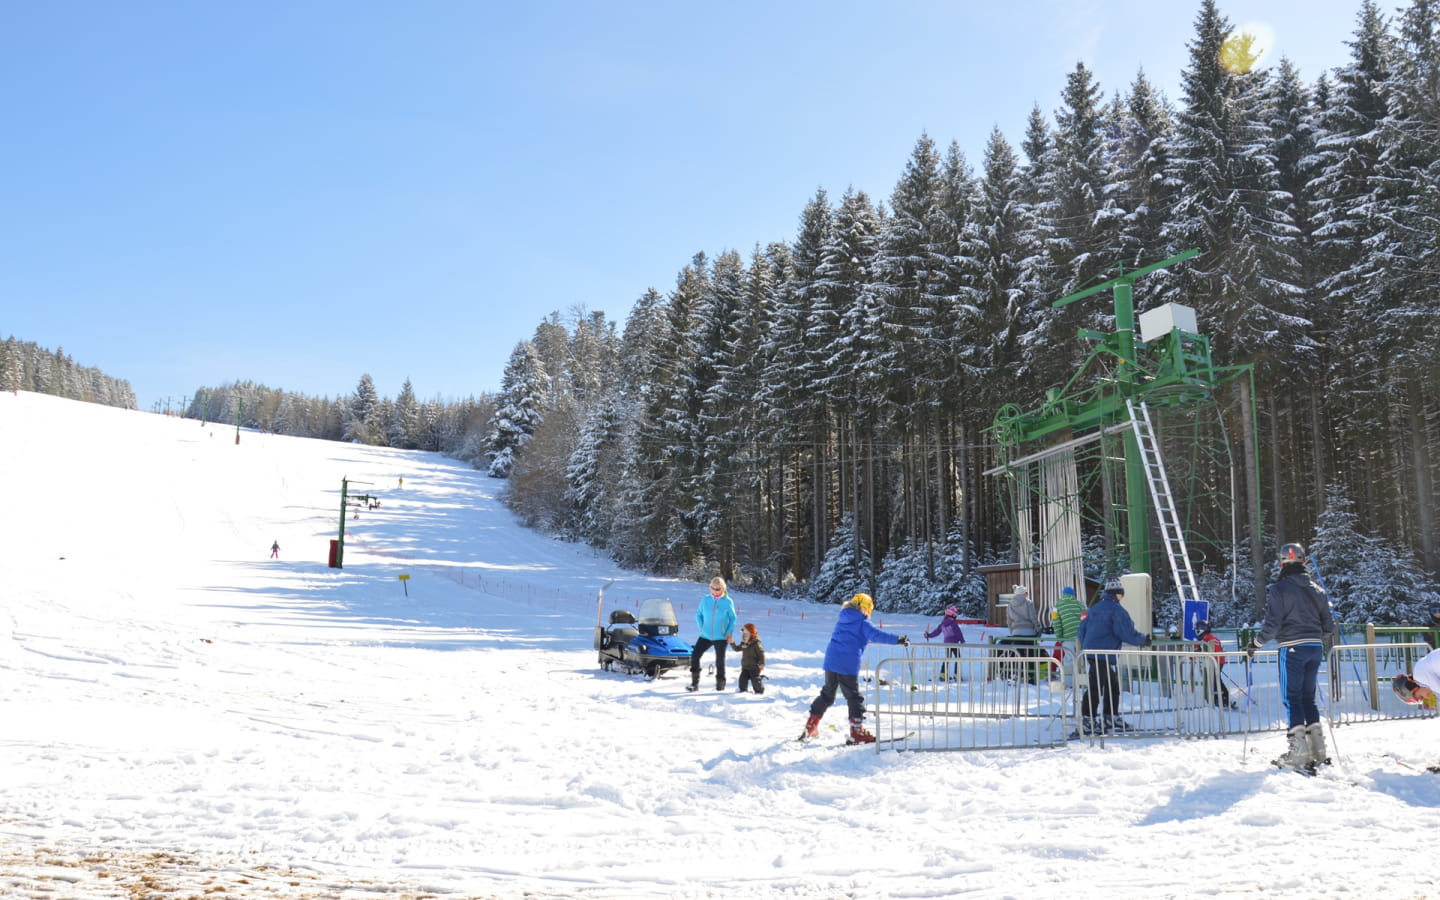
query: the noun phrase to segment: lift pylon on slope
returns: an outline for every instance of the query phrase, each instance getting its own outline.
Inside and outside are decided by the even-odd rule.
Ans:
[[[1063,387],[1049,389],[1041,406],[1028,411],[1010,403],[998,410],[990,430],[999,444],[1001,464],[987,472],[1012,481],[1011,499],[1023,573],[1028,587],[1040,580],[1038,599],[1048,602],[1064,584],[1083,584],[1082,546],[1095,530],[1103,533],[1108,548],[1123,555],[1129,566],[1112,557],[1111,565],[1137,573],[1151,572],[1149,510],[1154,508],[1176,583],[1181,617],[1187,601],[1199,600],[1180,504],[1165,472],[1158,433],[1150,418],[1153,408],[1187,412],[1213,402],[1216,386],[1249,370],[1249,366],[1214,366],[1207,337],[1198,333],[1193,309],[1171,303],[1145,313],[1143,340],[1137,340],[1132,284],[1142,276],[1197,256],[1198,250],[1188,250],[1055,301],[1055,309],[1108,289],[1113,292],[1115,332],[1108,334],[1081,328],[1078,336],[1095,344],[1081,366]],[[1076,453],[1092,454],[1085,469],[1077,466]]]

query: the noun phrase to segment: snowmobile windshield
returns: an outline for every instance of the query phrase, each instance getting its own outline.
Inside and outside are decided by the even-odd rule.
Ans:
[[[678,634],[679,624],[672,603],[667,599],[652,599],[645,600],[639,611],[638,624],[640,632],[647,635],[663,635]]]

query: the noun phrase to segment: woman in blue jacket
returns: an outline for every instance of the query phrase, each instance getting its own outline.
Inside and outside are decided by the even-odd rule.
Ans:
[[[863,727],[865,711],[863,695],[859,691],[858,676],[865,647],[870,641],[908,646],[908,638],[887,633],[868,622],[875,603],[868,594],[858,593],[844,603],[828,644],[823,662],[825,680],[821,692],[812,703],[802,739],[817,737],[820,719],[833,703],[838,688],[846,699],[851,728],[847,743],[874,743],[875,736]]]
[[[730,640],[738,617],[733,602],[729,597],[725,580],[717,576],[710,581],[710,595],[700,601],[695,615],[699,634],[692,651],[690,663],[692,681],[687,690],[693,692],[698,690],[700,674],[700,661],[705,651],[715,647],[716,691],[724,690],[726,682],[725,659],[726,646]]]

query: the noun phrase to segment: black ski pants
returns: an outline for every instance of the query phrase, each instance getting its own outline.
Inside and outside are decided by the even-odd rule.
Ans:
[[[858,675],[844,674],[826,670],[825,681],[820,693],[810,706],[810,715],[821,718],[834,702],[837,689],[841,691],[847,703],[849,718],[853,721],[862,720],[865,714],[864,698],[859,689]]]
[[[1088,683],[1081,705],[1081,716],[1085,719],[1092,719],[1098,713],[1107,718],[1115,717],[1120,693],[1120,686],[1116,662],[1113,657],[1094,656],[1088,662]]]
[[[690,663],[692,678],[692,684],[698,685],[700,677],[700,660],[705,652],[713,646],[715,653],[715,669],[717,689],[723,688],[726,678],[725,657],[727,646],[725,639],[713,640],[699,636],[696,641],[692,651]]]

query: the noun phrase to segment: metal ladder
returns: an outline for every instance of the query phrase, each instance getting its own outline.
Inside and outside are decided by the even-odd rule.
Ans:
[[[1138,404],[1127,398],[1126,405],[1136,437],[1170,566],[1181,604],[1182,616],[1187,600],[1199,601],[1199,594],[1184,535],[1147,406],[1143,401]]]

